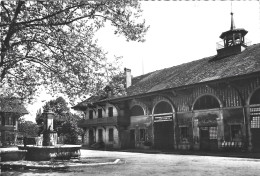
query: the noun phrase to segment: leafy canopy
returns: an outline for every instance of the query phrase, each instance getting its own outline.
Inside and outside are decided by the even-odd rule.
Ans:
[[[39,130],[37,124],[32,122],[33,121],[27,121],[22,118],[23,119],[19,119],[18,124],[18,130],[21,135],[28,137],[36,137],[38,136],[38,132]]]
[[[54,125],[54,129],[58,134],[59,135],[65,136],[65,141],[63,141],[67,144],[76,144],[78,139],[78,136],[83,134],[83,130],[77,126],[78,121],[81,120],[79,116],[70,112],[70,107],[69,109],[68,104],[66,101],[63,97],[58,97],[57,99],[51,100],[45,103],[43,107],[43,111],[47,110],[51,110],[54,114],[54,122],[53,120]],[[37,134],[41,134],[43,131],[43,125],[44,117],[40,110],[39,110],[36,116],[36,123],[38,124],[39,128],[39,133]]]
[[[1,21],[0,28],[1,32],[0,87],[6,95],[15,95],[25,99],[32,98],[38,90],[40,86],[44,85],[52,94],[61,93],[68,95],[70,97],[81,96],[90,92],[95,93],[99,88],[103,87],[105,81],[109,82],[111,77],[116,74],[118,69],[116,64],[117,60],[113,62],[108,62],[106,54],[98,44],[94,34],[101,28],[110,23],[114,28],[115,35],[123,35],[127,41],[136,41],[140,42],[144,41],[144,36],[148,29],[144,20],[140,18],[142,12],[138,1],[123,0],[79,1],[72,0],[60,1],[1,1]]]
[[[54,130],[57,130],[57,126],[58,128],[63,122],[69,118],[70,110],[69,106],[68,108],[68,104],[66,101],[63,97],[58,97],[57,99],[51,100],[45,103],[43,107],[43,111],[46,111],[51,110],[54,114]],[[36,115],[36,123],[41,127],[39,128],[43,128],[43,124],[44,118],[42,114],[41,110],[42,109],[38,110],[38,111]]]

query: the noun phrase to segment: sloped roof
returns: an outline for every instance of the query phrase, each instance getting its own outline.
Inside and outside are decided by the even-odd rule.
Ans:
[[[15,98],[0,97],[0,112],[19,113],[17,114],[28,114],[28,112],[25,107],[24,107],[19,99]]]
[[[175,88],[209,81],[216,80],[237,76],[249,74],[257,72],[260,74],[260,44],[256,44],[247,47],[244,51],[238,54],[223,58],[219,60],[214,60],[215,56],[208,57],[197,60],[168,68],[163,69],[152,72],[142,75],[133,78],[131,87],[127,88],[127,95],[119,97],[112,97],[105,99],[101,99],[98,97],[88,99],[82,102],[74,107],[85,106],[89,103],[98,102],[109,100],[114,100],[119,98],[138,95],[157,91],[171,88]]]
[[[236,76],[248,74],[260,71],[260,44],[256,44],[248,47],[242,52],[239,54],[227,57],[219,60],[213,61],[211,60],[216,56],[213,56],[194,61],[180,65],[167,68],[149,73],[148,74],[139,76],[134,78],[133,82],[134,84],[127,89],[128,96],[136,95],[156,91],[171,88],[175,88],[203,82],[221,79]]]
[[[83,107],[83,109],[87,107],[89,104],[94,104],[92,103],[97,102],[102,99],[101,98],[100,96],[92,96],[87,99],[79,103],[75,106],[72,107],[72,109],[77,110],[82,109]]]

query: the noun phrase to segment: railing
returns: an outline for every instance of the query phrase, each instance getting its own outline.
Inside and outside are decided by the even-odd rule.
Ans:
[[[218,50],[224,48],[224,44],[223,41],[220,41],[216,43],[216,49]],[[244,40],[244,45],[249,46],[251,45],[252,41],[246,38]],[[241,42],[239,41],[237,41],[236,44],[241,44]]]
[[[244,43],[246,46],[250,46],[252,43],[252,41],[246,38],[245,39]]]
[[[118,117],[105,117],[103,118],[87,119],[83,119],[78,122],[78,126],[81,127],[89,126],[94,125],[114,125],[118,123]]]

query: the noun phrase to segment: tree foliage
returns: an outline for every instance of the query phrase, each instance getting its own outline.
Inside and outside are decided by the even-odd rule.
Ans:
[[[33,121],[25,121],[24,119],[20,119],[18,122],[18,129],[19,133],[23,135],[23,136],[30,137],[36,137],[38,134],[38,128],[37,124],[32,122]]]
[[[64,142],[66,144],[77,144],[78,140],[78,136],[82,136],[83,134],[83,130],[77,126],[78,120],[80,120],[80,117],[74,114],[70,113],[69,113],[66,120],[62,125],[59,131],[61,135],[63,135],[65,137]]]
[[[54,114],[54,131],[55,131],[60,135],[65,136],[65,141],[63,141],[67,144],[76,144],[78,137],[78,136],[83,134],[83,130],[77,126],[77,123],[80,118],[78,115],[71,113],[68,104],[64,98],[62,97],[58,97],[57,99],[46,102],[44,106],[43,107],[43,111],[47,110],[51,110]],[[43,130],[43,118],[44,118],[42,113],[40,109],[36,116],[36,121],[39,126],[39,132],[40,134]]]
[[[135,41],[142,42],[147,29],[145,21],[141,19],[141,9],[138,1],[124,0],[80,1],[69,0],[65,1],[22,1],[1,1],[1,21],[0,28],[1,32],[0,85],[6,94],[15,94],[23,98],[28,98],[33,97],[39,86],[43,85],[53,94],[57,92],[67,94],[69,98],[95,92],[103,87],[104,77],[109,78],[116,73],[117,68],[114,63],[108,62],[106,54],[101,47],[98,46],[95,37],[95,33],[109,22],[114,28],[115,35],[123,35],[127,41]]]
[[[68,117],[69,112],[70,114],[70,108],[69,110],[68,104],[64,98],[62,97],[58,97],[57,99],[53,100],[51,100],[45,103],[43,107],[43,111],[51,110],[54,114],[54,129],[55,131],[59,130],[56,128],[59,127]],[[40,133],[43,129],[43,122],[44,118],[41,110],[38,110],[37,114],[36,115],[36,122],[39,126],[41,130],[40,129]]]
[[[111,81],[107,83],[107,85],[98,91],[91,95],[98,96],[102,99],[107,98],[111,96],[119,96],[126,95],[125,79],[126,81],[125,74],[122,72],[120,72],[112,77],[111,76]]]

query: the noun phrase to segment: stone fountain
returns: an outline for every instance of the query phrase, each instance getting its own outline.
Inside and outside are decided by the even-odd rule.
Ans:
[[[44,120],[44,128],[40,136],[36,140],[36,145],[26,145],[26,143],[25,142],[23,146],[18,146],[19,151],[20,150],[27,150],[25,159],[27,160],[34,161],[44,161],[52,159],[69,159],[73,157],[79,157],[80,153],[81,145],[69,145],[57,144],[58,137],[57,136],[57,132],[54,131],[53,124],[54,114],[51,110],[47,110],[42,113]]]

